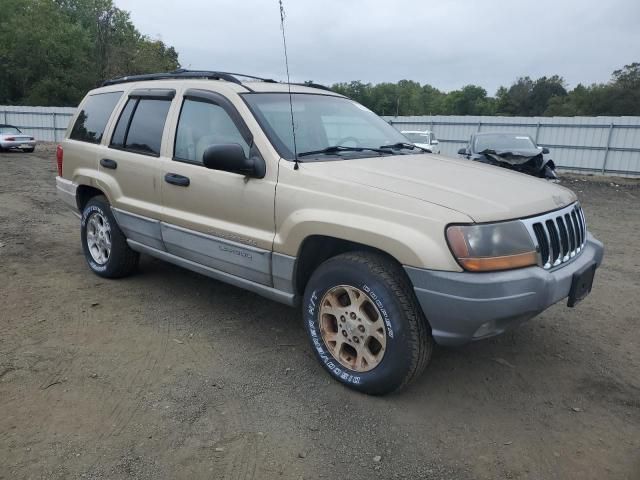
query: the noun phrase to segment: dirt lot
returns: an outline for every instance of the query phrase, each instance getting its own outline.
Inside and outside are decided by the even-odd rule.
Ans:
[[[640,357],[638,321],[640,314],[640,182],[576,177],[564,181],[580,195],[592,230],[606,245],[605,263],[598,272],[593,293],[574,310],[559,304],[514,332],[459,349],[437,349],[430,367],[419,381],[401,394],[375,399],[349,391],[329,379],[311,355],[297,311],[153,259],[143,258],[139,274],[121,281],[106,281],[90,273],[81,254],[78,220],[57,201],[54,186],[54,161],[50,150],[32,155],[0,154],[0,478],[272,479],[329,478],[371,479],[640,479]]]

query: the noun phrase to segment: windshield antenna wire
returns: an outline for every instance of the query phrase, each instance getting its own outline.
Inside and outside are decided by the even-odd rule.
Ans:
[[[281,27],[283,42],[285,61],[288,89],[290,108],[294,153],[294,171],[299,169],[297,149],[296,141],[295,128],[292,100],[291,87],[288,63],[287,46],[286,41],[284,21],[286,17],[282,0],[278,0],[280,13]]]

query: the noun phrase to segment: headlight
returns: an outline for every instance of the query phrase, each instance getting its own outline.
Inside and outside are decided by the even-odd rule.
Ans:
[[[447,227],[446,234],[448,243],[456,259],[465,270],[476,272],[503,270],[526,267],[537,264],[537,252],[532,240],[524,225],[517,221],[495,224],[469,225],[458,225]]]

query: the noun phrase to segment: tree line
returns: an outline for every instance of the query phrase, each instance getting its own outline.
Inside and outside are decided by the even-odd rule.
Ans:
[[[529,77],[520,77],[509,87],[500,87],[492,98],[483,87],[475,85],[468,85],[458,90],[444,92],[430,85],[408,80],[402,80],[396,83],[384,83],[374,84],[357,81],[334,84],[331,89],[355,100],[381,115],[497,115],[520,116],[606,116],[640,115],[640,63],[633,63],[614,71],[610,81],[604,84],[578,85],[569,91],[563,78],[559,76],[541,77],[534,80]]]
[[[76,106],[87,91],[99,85],[103,80],[124,75],[174,70],[179,67],[178,54],[174,48],[140,33],[132,23],[129,13],[116,7],[111,0],[2,0],[0,18],[0,104]]]

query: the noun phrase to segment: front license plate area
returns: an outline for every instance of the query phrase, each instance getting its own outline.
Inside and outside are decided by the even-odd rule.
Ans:
[[[591,291],[594,277],[597,265],[594,263],[579,272],[574,273],[568,299],[567,306],[569,307],[573,307],[586,297]]]

